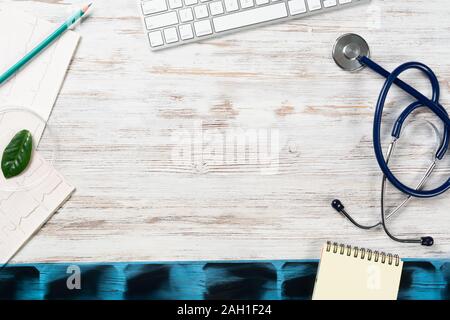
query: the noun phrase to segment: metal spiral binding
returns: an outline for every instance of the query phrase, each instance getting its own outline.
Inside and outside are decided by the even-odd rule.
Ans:
[[[329,241],[327,242],[326,251],[331,252],[335,254],[345,255],[349,257],[364,259],[368,261],[380,262],[384,264],[399,266],[400,264],[400,257],[389,253],[381,252],[363,248],[353,247],[349,245],[339,244],[335,242],[333,243]]]

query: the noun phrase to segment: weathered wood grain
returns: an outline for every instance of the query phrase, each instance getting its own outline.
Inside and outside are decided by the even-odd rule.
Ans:
[[[367,70],[353,75],[339,70],[330,57],[331,48],[337,36],[347,32],[361,33],[370,42],[374,58],[390,70],[407,60],[420,60],[430,65],[436,72],[442,85],[441,102],[449,106],[450,74],[450,41],[449,2],[445,0],[373,1],[371,5],[266,27],[201,43],[155,53],[149,52],[134,0],[97,0],[91,17],[78,28],[82,39],[55,107],[50,124],[60,140],[57,167],[77,188],[77,192],[65,206],[15,258],[13,262],[149,260],[282,259],[317,258],[323,241],[332,240],[396,252],[405,257],[448,257],[450,250],[450,197],[446,195],[434,200],[414,200],[405,212],[392,222],[392,229],[401,236],[434,235],[437,245],[431,248],[393,243],[379,230],[370,232],[358,231],[329,207],[332,198],[340,197],[357,218],[365,222],[378,220],[380,175],[372,150],[371,131],[374,105],[383,82]],[[235,130],[257,130],[279,132],[279,171],[275,174],[260,174],[265,167],[250,161],[221,161],[194,147],[192,161],[188,163],[175,152],[175,137],[181,133],[228,136]],[[416,181],[432,155],[430,130],[411,131],[426,141],[420,144],[411,137],[403,142],[395,168],[409,182]],[[18,7],[57,23],[74,9],[72,1],[12,1]],[[412,100],[393,89],[385,122],[391,124],[396,115]],[[417,73],[408,73],[408,79],[429,94],[429,85]],[[449,162],[447,158],[440,166],[438,178],[442,181],[450,175]],[[222,139],[210,142],[208,150],[223,150]],[[396,204],[400,196],[391,190],[390,204]],[[233,157],[233,150],[225,149],[225,158]],[[252,150],[246,157],[253,159],[258,155]]]

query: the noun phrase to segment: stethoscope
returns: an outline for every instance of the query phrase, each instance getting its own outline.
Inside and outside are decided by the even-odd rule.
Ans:
[[[379,96],[375,111],[373,129],[373,145],[377,161],[383,173],[381,193],[381,221],[376,224],[368,226],[357,223],[346,211],[343,204],[337,199],[332,202],[332,207],[351,221],[355,226],[367,230],[382,226],[387,235],[393,240],[404,243],[415,243],[431,247],[434,243],[434,239],[429,236],[422,237],[418,239],[401,239],[392,234],[387,226],[387,220],[393,216],[410,201],[412,197],[421,198],[430,198],[438,196],[450,189],[450,179],[440,186],[432,190],[423,190],[424,185],[435,169],[439,160],[443,159],[449,147],[449,139],[450,119],[447,112],[439,102],[440,88],[437,77],[429,67],[419,62],[410,62],[400,65],[391,73],[370,59],[370,50],[366,41],[357,34],[346,34],[337,39],[333,49],[333,58],[337,65],[347,71],[356,71],[367,67],[386,79]],[[444,128],[434,160],[430,165],[416,188],[412,188],[402,183],[392,172],[389,167],[389,162],[392,158],[397,143],[400,138],[404,121],[416,110],[425,107],[430,109],[443,121]],[[388,148],[386,157],[384,157],[381,142],[381,126],[383,111],[388,93],[393,83],[418,100],[404,109],[394,124],[392,131],[392,140]],[[414,68],[424,73],[431,82],[433,96],[429,99],[412,87],[398,78],[401,73]],[[387,215],[385,208],[385,195],[387,180],[397,189],[408,197]],[[438,135],[440,132],[435,128]]]

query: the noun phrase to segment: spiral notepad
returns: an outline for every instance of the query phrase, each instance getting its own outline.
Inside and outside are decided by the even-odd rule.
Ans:
[[[340,244],[328,242],[323,248],[313,295],[313,300],[391,300],[397,299],[401,276],[403,263],[399,256],[382,252]]]

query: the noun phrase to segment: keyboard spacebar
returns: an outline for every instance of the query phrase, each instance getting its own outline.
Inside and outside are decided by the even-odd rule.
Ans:
[[[278,3],[278,4],[266,6],[254,9],[243,11],[236,13],[215,18],[213,20],[214,27],[216,32],[221,32],[260,23],[287,17],[287,9],[285,3]]]

